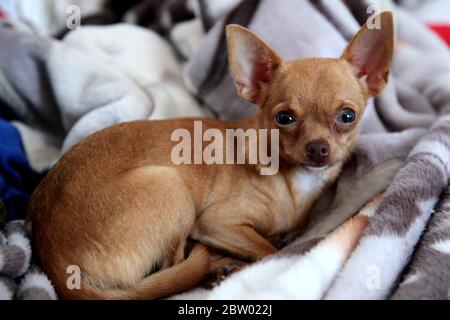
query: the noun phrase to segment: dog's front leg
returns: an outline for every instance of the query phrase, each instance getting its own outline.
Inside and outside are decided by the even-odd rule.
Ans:
[[[217,250],[248,261],[253,261],[258,260],[266,256],[277,252],[279,250],[253,228],[251,224],[236,216],[228,218],[219,212],[205,212],[197,221],[193,237],[200,242]]]

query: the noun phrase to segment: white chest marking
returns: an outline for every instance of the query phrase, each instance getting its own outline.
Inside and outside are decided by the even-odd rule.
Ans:
[[[297,207],[300,207],[315,201],[320,192],[322,191],[325,185],[330,179],[330,174],[326,170],[321,172],[307,170],[303,168],[297,170],[292,174],[291,179],[291,184],[294,195],[294,199]]]

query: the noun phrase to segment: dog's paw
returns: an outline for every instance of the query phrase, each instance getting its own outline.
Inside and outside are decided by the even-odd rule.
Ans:
[[[234,273],[235,273],[241,270],[247,266],[247,265],[248,264],[238,260],[232,260],[232,261],[223,266],[217,269],[211,279],[207,283],[207,288],[211,289],[216,287],[220,285],[225,279]]]

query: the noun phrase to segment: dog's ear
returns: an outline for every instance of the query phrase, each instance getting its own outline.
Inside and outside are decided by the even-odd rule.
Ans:
[[[262,103],[267,94],[268,88],[273,78],[276,71],[282,64],[282,60],[276,52],[275,52],[259,38],[253,33],[247,29],[237,25],[228,25],[226,30],[228,45],[228,53],[231,72],[237,88],[239,95],[246,100],[256,104]]]
[[[394,50],[394,32],[393,17],[391,12],[382,12],[381,14],[372,18],[374,23],[367,22],[356,35],[345,50],[341,58],[347,60],[354,68],[356,74],[367,88],[367,94],[371,96],[375,96],[381,93],[385,86],[388,80],[390,67],[392,62]]]

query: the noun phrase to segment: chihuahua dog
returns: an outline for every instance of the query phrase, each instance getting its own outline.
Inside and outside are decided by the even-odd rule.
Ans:
[[[207,276],[237,259],[252,262],[277,252],[272,240],[279,235],[295,231],[304,224],[310,210],[324,189],[335,181],[356,143],[362,116],[369,98],[380,93],[387,82],[394,49],[393,19],[391,13],[385,12],[378,16],[380,28],[371,29],[367,24],[360,30],[339,58],[311,58],[284,63],[278,54],[248,29],[235,25],[227,26],[227,35],[231,72],[240,97],[260,106],[260,112],[248,119],[237,121],[222,121],[210,119],[186,119],[132,122],[108,128],[91,136],[66,153],[45,178],[32,197],[27,218],[33,229],[35,245],[43,268],[50,278],[62,299],[153,299],[166,297],[194,287]],[[204,130],[211,128],[224,132],[228,129],[279,129],[279,171],[273,175],[260,175],[260,165],[177,165],[170,159],[174,143],[170,138],[175,129],[183,128],[193,133],[194,122],[201,120]],[[73,285],[70,270],[79,270],[79,286]],[[186,250],[187,241],[194,243],[191,250]]]

